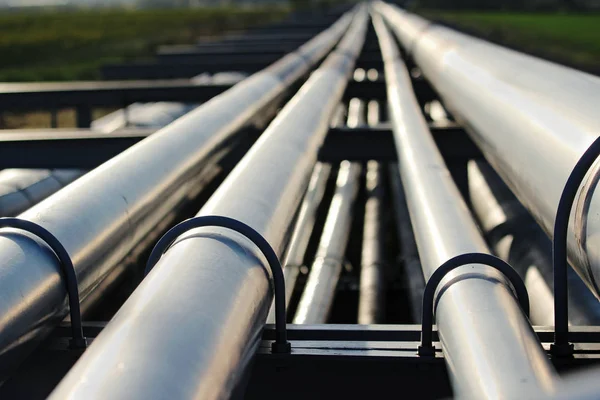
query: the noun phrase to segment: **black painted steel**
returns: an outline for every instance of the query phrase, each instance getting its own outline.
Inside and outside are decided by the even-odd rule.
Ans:
[[[568,267],[567,254],[567,242],[570,214],[581,184],[600,154],[600,136],[594,141],[583,154],[573,169],[565,185],[559,201],[554,225],[553,238],[554,297],[555,325],[555,342],[551,348],[553,356],[572,356],[574,349],[573,345],[569,343],[568,322],[568,280],[567,271]]]

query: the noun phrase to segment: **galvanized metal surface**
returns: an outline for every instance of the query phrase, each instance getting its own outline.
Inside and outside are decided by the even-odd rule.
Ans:
[[[127,301],[114,318],[54,392],[51,398],[184,398],[223,398],[231,396],[240,383],[256,349],[272,298],[269,275],[264,260],[252,243],[241,235],[217,228],[195,229],[178,239]],[[269,241],[280,256],[292,229],[292,218],[304,194],[311,171],[316,161],[316,151],[327,131],[330,119],[341,98],[355,61],[352,55],[360,50],[366,29],[366,10],[360,9],[351,27],[338,47],[279,114],[256,144],[237,166],[197,215],[225,215],[239,220],[253,227]]]
[[[455,395],[460,398],[540,398],[553,391],[556,375],[531,326],[520,308],[506,279],[496,271],[483,265],[468,265],[454,270],[442,282],[436,296],[435,318]],[[429,131],[420,107],[412,92],[410,76],[380,15],[375,13],[374,21],[384,57],[391,120],[399,156],[399,166],[424,274],[427,280],[442,263],[453,257],[464,253],[489,251],[445,165]]]

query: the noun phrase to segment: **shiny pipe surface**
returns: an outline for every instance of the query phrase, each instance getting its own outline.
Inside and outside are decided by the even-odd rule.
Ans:
[[[398,37],[454,116],[467,127],[470,135],[483,152],[486,158],[539,223],[548,235],[552,236],[558,202],[568,177],[579,158],[599,134],[598,104],[600,100],[600,78],[495,45],[429,22],[393,6],[377,2],[376,8],[383,13]],[[600,219],[593,217],[600,213],[600,194],[595,194],[599,165],[597,163],[582,185],[571,216],[569,231],[569,261],[594,293],[600,299]]]
[[[443,279],[436,294],[435,316],[442,347],[456,397],[473,399],[540,398],[553,391],[556,374],[532,328],[519,306],[506,278],[497,271],[482,265],[467,265],[454,270]],[[385,69],[390,113],[401,174],[424,275],[427,280],[440,265],[452,257],[465,253],[489,251],[442,159],[414,95],[410,77],[391,36],[380,14],[375,14],[373,18],[385,62]]]
[[[226,145],[231,138],[264,108],[280,98],[290,85],[319,61],[320,55],[333,47],[351,22],[352,14],[347,14],[330,28],[295,52],[252,76],[82,177],[75,182],[19,216],[42,225],[59,239],[72,257],[79,281],[82,302],[163,219],[188,200],[188,193],[195,191],[196,178],[212,155]],[[3,229],[0,238],[0,294],[0,370],[2,374],[19,361],[67,314],[66,294],[57,259],[47,246],[32,236],[15,230]]]
[[[242,379],[258,345],[272,298],[269,270],[263,257],[250,241],[237,233],[219,228],[199,228],[181,236],[164,255],[107,326],[51,395],[52,399],[156,399],[160,398],[181,399],[229,398]],[[317,151],[328,129],[330,119],[342,96],[355,61],[348,53],[334,51],[278,115],[265,132],[197,215],[222,215],[242,221],[261,233],[280,256],[292,228],[292,219],[304,193],[317,158]],[[354,38],[354,45],[360,48],[365,36],[367,14],[361,7],[346,36]]]
[[[352,224],[353,210],[359,188],[361,169],[360,164],[343,161],[340,166],[336,183],[336,190],[332,200],[314,261],[309,272],[308,278],[295,315],[293,320],[294,324],[322,324],[327,322],[344,262],[346,249]]]
[[[468,174],[469,194],[474,213],[488,242],[498,256],[511,264],[521,274],[530,295],[531,309],[530,317],[534,325],[554,326],[554,308],[552,254],[551,242],[536,222],[491,167],[486,162],[471,160],[468,164]],[[568,269],[569,293],[569,322],[574,325],[600,325],[600,304],[573,269]]]

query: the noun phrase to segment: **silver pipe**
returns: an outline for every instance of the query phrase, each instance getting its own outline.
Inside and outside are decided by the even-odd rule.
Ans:
[[[468,265],[456,269],[444,278],[437,292],[435,316],[442,347],[456,397],[474,399],[510,399],[539,398],[552,391],[557,376],[532,328],[519,306],[509,284],[501,273],[485,265]],[[474,252],[489,253],[488,249],[442,159],[412,90],[411,79],[388,30],[378,13],[373,18],[385,62],[385,71],[391,120],[398,154],[400,172],[414,229],[424,275],[427,280],[441,264],[457,255]]]
[[[552,258],[551,242],[539,226],[500,178],[486,162],[471,160],[468,164],[468,174],[469,194],[474,213],[488,242],[498,256],[511,264],[521,275],[525,282],[530,296],[531,310],[530,318],[534,325],[554,326],[554,306]],[[574,325],[600,325],[600,305],[573,269],[569,269],[569,322]]]
[[[250,240],[234,232],[219,228],[200,228],[183,235],[170,248],[51,395],[51,399],[152,399],[156,398],[185,399],[229,398],[241,380],[257,348],[272,298],[269,270],[263,257]],[[261,137],[197,215],[225,215],[250,225],[265,237],[280,256],[292,227],[292,219],[305,191],[320,146],[327,131],[330,119],[342,96],[355,61],[347,50],[340,51],[338,47],[283,109]],[[349,37],[359,50],[362,45],[366,29],[366,12],[361,8],[342,43]]]
[[[385,240],[384,225],[384,215],[385,181],[383,177],[383,167],[381,163],[372,160],[367,163],[366,180],[366,199],[364,220],[359,295],[358,315],[357,320],[359,324],[376,324],[384,322],[385,314],[385,267],[384,244]],[[367,121],[370,126],[379,125],[379,102],[372,101],[367,104]]]
[[[336,184],[336,188],[326,220],[315,258],[310,270],[309,275],[294,318],[292,323],[299,324],[317,324],[326,323],[333,301],[337,285],[345,258],[345,253],[352,223],[354,205],[359,188],[361,169],[360,164],[343,161],[340,166]]]
[[[320,60],[320,55],[333,47],[350,23],[353,15],[347,14],[329,29],[299,49],[262,71],[257,73],[104,164],[19,216],[40,224],[55,235],[71,255],[78,275],[81,298],[85,299],[150,233],[179,207],[189,201],[189,193],[196,190],[196,179],[210,158],[228,143],[236,133],[266,107],[279,100],[290,86]],[[30,235],[5,229],[0,237],[0,292],[4,298],[0,305],[0,368],[2,373],[24,357],[67,313],[66,295],[57,259],[45,244]]]
[[[600,121],[597,116],[600,99],[600,78],[504,48],[437,25],[392,6],[377,3],[376,7],[383,13],[401,41],[454,116],[468,128],[469,133],[491,164],[523,204],[533,215],[548,235],[551,236],[557,207],[564,185],[576,162],[600,132]],[[597,297],[599,297],[600,267],[600,219],[591,217],[600,214],[600,197],[595,191],[598,173],[597,165],[582,186],[571,217],[569,232],[569,260]]]

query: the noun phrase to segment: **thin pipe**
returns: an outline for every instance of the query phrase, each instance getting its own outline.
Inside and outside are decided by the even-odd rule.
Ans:
[[[345,253],[352,223],[354,205],[359,188],[359,180],[361,172],[360,164],[343,161],[340,166],[336,183],[336,190],[331,203],[315,259],[310,269],[308,278],[293,321],[296,324],[317,324],[326,323],[330,312],[345,258]]]

